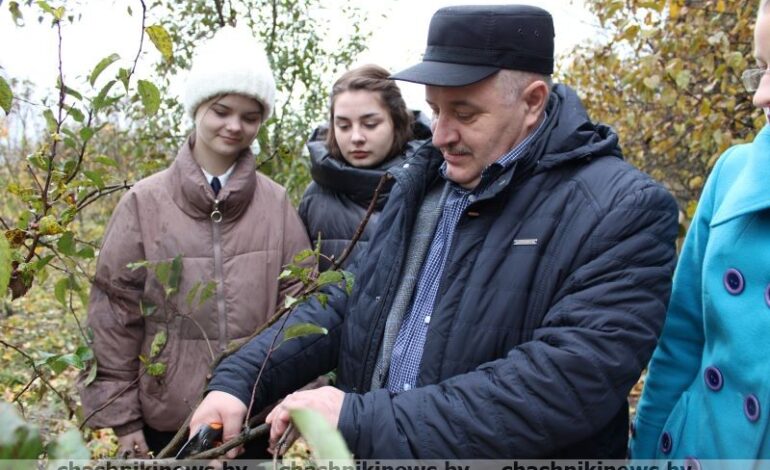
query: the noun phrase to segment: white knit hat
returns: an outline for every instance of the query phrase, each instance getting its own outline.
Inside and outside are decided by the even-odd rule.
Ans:
[[[185,88],[183,100],[186,112],[194,120],[196,110],[201,103],[217,95],[233,93],[253,97],[264,106],[262,122],[266,121],[273,112],[276,87],[270,66],[264,49],[248,29],[226,26],[215,33],[213,37],[198,47],[195,53]]]

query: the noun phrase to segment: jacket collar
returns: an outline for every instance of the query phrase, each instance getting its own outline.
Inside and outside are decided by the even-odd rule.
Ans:
[[[713,219],[711,225],[714,226],[746,214],[770,208],[770,192],[767,185],[770,180],[770,125],[766,125],[755,138],[753,142],[748,148],[748,152],[743,156],[747,160],[728,190]]]
[[[257,182],[253,155],[250,150],[244,151],[238,159],[225,187],[223,187],[216,198],[202,171],[192,155],[190,138],[182,145],[170,169],[169,190],[176,205],[184,212],[192,218],[201,219],[209,218],[217,201],[219,210],[222,214],[224,222],[230,222],[239,218],[248,206],[256,189]]]
[[[312,179],[318,184],[335,192],[343,194],[361,206],[368,206],[374,191],[381,178],[388,169],[401,165],[405,159],[405,155],[398,155],[374,168],[358,168],[349,165],[345,162],[333,157],[328,151],[323,141],[310,141],[307,145],[310,154]],[[390,188],[386,187],[381,193],[377,203],[377,209],[381,209],[387,199]]]

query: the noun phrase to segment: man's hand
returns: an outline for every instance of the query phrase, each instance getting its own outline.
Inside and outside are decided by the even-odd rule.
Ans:
[[[117,437],[119,448],[119,457],[123,459],[136,458],[149,458],[149,449],[142,429]]]
[[[313,410],[322,414],[333,427],[337,427],[345,393],[334,387],[326,386],[313,390],[296,392],[289,395],[269,413],[265,420],[270,426],[269,452],[275,453],[277,443],[286,430],[290,422],[289,411],[302,408]]]
[[[194,435],[204,425],[214,423],[222,423],[223,427],[223,442],[227,442],[237,436],[241,431],[247,409],[246,405],[233,395],[223,392],[217,391],[213,391],[207,394],[193,414],[190,423],[190,437]],[[226,457],[231,459],[234,458],[243,451],[243,446],[227,451]]]

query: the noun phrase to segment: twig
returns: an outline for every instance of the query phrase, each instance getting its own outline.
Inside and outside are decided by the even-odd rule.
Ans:
[[[20,397],[28,390],[38,377],[39,376],[35,373],[30,380],[22,390],[16,394],[11,403],[17,403],[21,409],[22,415],[24,417],[25,413],[24,407],[21,401],[19,401]]]
[[[235,438],[219,446],[192,456],[189,458],[199,460],[215,458],[225,454],[228,451],[253,440],[268,433],[269,431],[269,425],[263,424],[254,428],[250,428],[244,431]]]
[[[0,216],[0,222],[6,230],[10,230],[10,227],[6,222],[2,216]]]
[[[62,401],[67,409],[70,418],[74,417],[75,410],[71,406],[67,398],[63,395],[54,387],[49,382],[38,368],[35,363],[34,359],[19,348],[0,339],[0,344],[12,349],[21,355],[29,362],[35,373],[47,387],[51,389]]]
[[[275,350],[274,346],[280,334],[283,330],[290,316],[286,313],[283,317],[283,322],[276,332],[273,336],[271,343],[265,358],[261,365],[253,387],[251,396],[244,423],[244,427],[248,427],[248,420],[251,415],[256,395],[256,391],[263,373],[271,355]]]
[[[76,164],[72,172],[65,181],[65,184],[69,184],[77,175],[80,169],[86,150],[87,145],[87,141],[84,141],[79,152]],[[93,110],[89,110],[87,124],[86,122],[86,127],[90,127],[92,122],[93,116]]]
[[[375,208],[378,199],[381,192],[384,187],[385,183],[392,179],[392,175],[386,172],[381,178],[372,196],[372,198],[363,219],[357,228],[352,239],[345,248],[340,256],[339,260],[334,260],[332,264],[332,269],[337,270],[346,260],[362,235]]]
[[[376,206],[376,202],[385,184],[392,176],[386,173],[380,180],[373,194],[372,199],[363,218],[350,242],[341,255],[338,261],[334,262],[334,270],[345,261],[362,235]],[[248,337],[231,346],[220,354],[210,366],[210,370],[214,370],[222,360],[236,352],[244,345],[283,318],[285,323],[288,318],[292,308],[280,307],[269,320],[258,328]],[[256,437],[258,430],[263,435],[269,427],[265,424],[255,428],[249,428],[247,424],[245,434],[241,432],[239,436],[217,448],[206,451],[190,458],[203,459],[218,457],[230,450]],[[157,456],[166,457],[178,449],[187,434],[192,413],[186,419],[183,425],[164,449]],[[264,364],[266,364],[272,351],[271,345],[252,390],[252,399],[248,409],[251,410],[254,400],[254,396]],[[319,286],[315,282],[305,288],[299,293],[298,298],[304,297],[318,290]],[[273,337],[272,343],[273,345],[284,326],[281,326]],[[199,405],[205,392],[205,387],[198,401]],[[245,416],[248,424],[250,410]]]
[[[102,189],[98,189],[93,191],[86,195],[80,203],[76,207],[76,212],[80,212],[81,210],[97,200],[102,197],[124,189],[129,190],[134,184],[128,184],[125,180],[122,185],[117,185],[107,186]]]
[[[223,13],[223,7],[222,0],[215,0],[215,7],[219,21],[220,28],[221,27],[225,27],[226,23]]]
[[[48,191],[50,187],[53,171],[53,162],[56,156],[60,132],[64,117],[63,116],[65,95],[66,87],[64,81],[63,71],[62,48],[61,21],[56,19],[55,23],[58,39],[58,61],[59,83],[59,91],[58,114],[56,129],[56,135],[53,139],[48,159],[48,165],[45,182],[41,195],[43,206],[43,215],[47,214],[50,205],[48,201]]]
[[[88,337],[85,332],[75,311],[72,302],[72,290],[69,293],[69,309],[75,321],[79,331],[84,340],[86,344],[91,344]]]
[[[203,336],[209,351],[212,361],[216,360],[216,356],[212,348],[210,340],[204,329],[200,323],[195,320],[191,315],[184,315],[180,314],[182,318],[193,322],[195,326],[199,329]]]
[[[144,0],[139,0],[142,7],[142,21],[140,38],[139,47],[131,69],[128,75],[129,80],[134,73],[138,63],[143,46],[143,42],[145,33],[146,15],[146,5]]]
[[[143,368],[141,373],[130,383],[125,387],[110,398],[110,399],[87,415],[79,426],[79,429],[82,430],[86,424],[94,415],[108,406],[116,400],[132,387],[138,383],[141,378],[146,372],[146,368]]]

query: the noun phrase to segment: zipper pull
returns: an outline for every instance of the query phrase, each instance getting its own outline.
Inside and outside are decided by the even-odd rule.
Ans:
[[[220,223],[222,220],[223,216],[221,212],[219,210],[219,200],[215,198],[213,209],[210,215],[211,220],[215,223]]]

